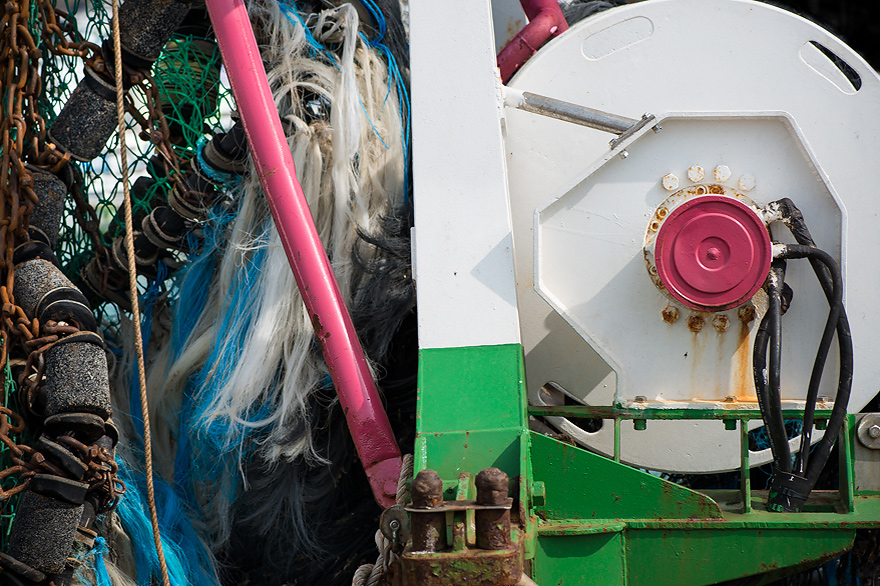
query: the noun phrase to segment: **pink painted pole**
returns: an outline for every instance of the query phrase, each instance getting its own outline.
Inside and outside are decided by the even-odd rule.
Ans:
[[[243,0],[207,0],[208,10],[264,192],[300,291],[310,316],[329,371],[347,419],[348,426],[377,502],[384,508],[395,504],[397,485],[402,464],[401,455],[347,309],[344,304],[324,247],[319,238],[293,162],[268,83],[265,70]]]
[[[568,29],[568,25],[557,0],[521,0],[521,5],[529,21],[527,25],[501,50],[497,57],[497,65],[500,69],[502,82],[506,83],[518,69],[552,37],[556,37]]]

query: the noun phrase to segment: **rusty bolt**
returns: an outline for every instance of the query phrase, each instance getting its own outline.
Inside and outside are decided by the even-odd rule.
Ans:
[[[713,321],[713,325],[716,330],[720,333],[726,332],[729,327],[729,318],[723,315],[716,315]]]
[[[694,165],[687,169],[687,175],[689,180],[696,183],[704,179],[705,174],[703,168],[698,165]]]
[[[414,508],[431,508],[435,507],[443,501],[443,483],[436,471],[427,469],[419,472],[416,476],[411,485],[411,494],[412,504]]]
[[[880,425],[872,425],[872,426],[868,428],[867,432],[870,437],[874,439],[880,438]]]
[[[411,485],[411,493],[412,505],[413,509],[425,509],[425,512],[412,512],[411,519],[411,527],[412,547],[413,551],[437,552],[446,549],[447,543],[445,512],[430,512],[430,510],[443,502],[443,483],[436,471],[432,470],[422,470],[416,476]]]
[[[656,214],[658,218],[662,220],[663,219],[667,216],[668,212],[667,208],[663,207],[659,207],[656,213]]]
[[[643,403],[647,402],[647,400],[646,396],[640,395],[636,396],[635,395],[634,401],[639,403]]]
[[[731,172],[728,166],[724,165],[718,165],[714,171],[714,177],[716,181],[721,182],[725,182],[729,180],[731,176]]]
[[[669,305],[667,305],[662,311],[662,319],[666,322],[671,324],[676,322],[679,316],[678,309]]]
[[[738,182],[738,187],[744,191],[751,191],[756,185],[756,180],[753,176],[746,174],[741,177]]]
[[[701,331],[704,325],[704,317],[697,315],[690,315],[687,321],[688,327],[692,332],[697,333]]]
[[[724,402],[737,402],[737,397],[732,395],[730,395],[724,397]]]
[[[756,316],[756,312],[754,307],[750,305],[746,305],[739,308],[738,312],[738,316],[741,321],[742,322],[747,324],[754,320]]]
[[[679,188],[679,179],[675,174],[670,173],[662,177],[662,184],[664,188],[668,191],[673,191]]]
[[[508,475],[504,472],[497,468],[493,467],[485,469],[478,473],[475,479],[475,484],[477,492],[477,503],[481,505],[497,505],[505,503],[508,496]]]
[[[511,542],[510,509],[494,508],[492,509],[477,509],[475,513],[476,548],[491,550],[499,550],[509,548]],[[478,473],[475,479],[476,493],[477,505],[490,506],[506,505],[508,500],[508,475],[497,468],[492,467],[485,469]]]

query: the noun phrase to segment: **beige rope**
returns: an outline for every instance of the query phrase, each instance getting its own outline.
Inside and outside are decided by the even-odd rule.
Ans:
[[[141,333],[133,234],[132,205],[130,192],[125,138],[126,128],[124,113],[124,97],[119,18],[119,0],[112,0],[112,29],[114,52],[114,66],[116,89],[120,161],[124,199],[125,239],[129,278],[130,294],[140,388],[140,398],[143,422],[147,496],[155,544],[160,565],[163,586],[170,586],[168,571],[161,540],[156,507],[153,478],[151,436],[148,403],[146,389],[144,351]]]
[[[392,550],[393,544],[382,533],[380,529],[376,531],[375,540],[379,555],[375,564],[364,564],[357,569],[352,580],[352,586],[378,586],[385,583],[385,578],[389,565],[399,557]],[[409,499],[409,492],[406,484],[412,479],[413,473],[414,459],[412,454],[405,454],[402,460],[402,467],[398,483],[396,496],[397,504],[405,504]]]

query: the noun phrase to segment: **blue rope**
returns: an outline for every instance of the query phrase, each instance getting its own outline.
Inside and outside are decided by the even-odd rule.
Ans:
[[[99,536],[95,539],[94,546],[87,556],[94,556],[94,563],[96,582],[96,586],[111,586],[111,581],[104,560],[104,554],[108,553],[109,549],[105,539]]]

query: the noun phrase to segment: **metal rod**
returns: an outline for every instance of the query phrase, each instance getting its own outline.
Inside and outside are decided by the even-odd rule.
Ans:
[[[743,513],[749,513],[752,511],[751,500],[750,466],[749,436],[748,433],[748,421],[741,419],[740,424],[741,457],[740,468],[741,493],[743,501]]]
[[[507,106],[599,130],[619,135],[639,124],[640,120],[621,116],[529,92],[524,92],[505,86],[504,91],[504,102]]]
[[[639,419],[672,420],[722,420],[726,419],[745,420],[754,420],[762,418],[759,409],[731,409],[649,408],[643,409],[617,408],[609,406],[528,406],[528,415],[608,419],[619,420]],[[782,409],[784,419],[803,419],[803,411],[797,409]],[[827,420],[831,415],[832,411],[828,409],[822,409],[815,412],[816,420]]]
[[[377,502],[385,508],[396,503],[396,490],[402,464],[401,455],[361,347],[322,243],[319,238],[303,190],[297,179],[294,164],[272,95],[251,24],[243,0],[207,0],[207,6],[263,189],[304,302],[311,319],[357,450]]]

